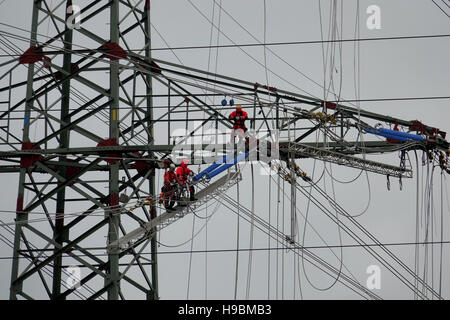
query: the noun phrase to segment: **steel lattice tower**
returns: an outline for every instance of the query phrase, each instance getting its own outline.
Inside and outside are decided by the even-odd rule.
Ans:
[[[147,299],[158,299],[156,246],[153,237],[151,241],[152,259],[150,264],[141,265],[139,257],[134,257],[145,281],[137,282],[119,271],[119,263],[122,257],[119,253],[110,252],[104,261],[84,248],[80,242],[86,242],[90,239],[104,239],[106,229],[108,244],[117,239],[122,227],[119,212],[119,192],[139,180],[149,182],[149,194],[155,194],[154,170],[142,171],[119,184],[119,170],[128,170],[130,162],[114,159],[120,155],[117,151],[107,152],[119,145],[119,139],[127,139],[127,145],[134,144],[133,138],[126,138],[127,130],[120,126],[119,104],[133,105],[129,97],[136,97],[136,80],[145,84],[145,91],[140,94],[146,96],[139,125],[145,126],[149,151],[153,142],[152,77],[135,71],[128,72],[119,67],[119,61],[127,55],[119,43],[127,44],[129,37],[140,39],[145,57],[139,60],[142,66],[151,65],[150,44],[150,0],[143,2],[140,8],[131,6],[130,1],[92,1],[80,11],[80,28],[65,23],[70,17],[71,0],[66,1],[65,16],[58,16],[54,11],[50,11],[45,1],[33,1],[30,48],[20,58],[20,63],[29,67],[26,85],[26,98],[8,110],[24,107],[24,121],[22,143],[22,150],[44,150],[52,146],[58,150],[54,156],[43,155],[21,157],[19,188],[17,200],[17,223],[15,229],[10,298],[16,300],[18,296],[29,297],[24,286],[31,278],[38,276],[51,299],[63,299],[73,292],[75,288],[64,288],[64,255],[74,258],[79,265],[90,271],[81,281],[82,285],[95,277],[103,278],[104,284],[92,291],[92,299],[107,292],[108,299],[117,299],[123,294],[120,289],[120,280],[126,281],[144,293]],[[70,188],[92,204],[84,213],[69,223],[65,222],[65,212],[69,205],[67,191]],[[30,211],[41,208],[46,212],[52,207],[56,208],[56,217],[47,219],[54,234],[45,234],[45,229],[34,228],[27,223]],[[28,240],[29,233],[48,243],[47,249],[53,247],[53,251],[39,250],[36,257],[47,257],[35,262],[24,270],[20,257],[26,249],[27,254],[34,255]],[[106,121],[109,130],[98,134],[81,126],[102,110],[107,110],[108,117]],[[72,108],[73,82],[81,83],[95,95],[85,99],[85,103],[77,109]],[[107,173],[108,191],[104,193],[92,183],[81,180],[83,175],[91,171]],[[46,124],[46,135],[39,141],[32,141],[30,134],[38,121],[31,121],[33,112],[40,112]],[[107,15],[109,23],[109,38],[101,38],[95,30],[89,29],[89,21]],[[37,42],[37,36],[43,33],[41,21],[49,19],[59,32],[44,43]],[[72,44],[73,38],[80,36],[85,37],[98,46],[88,49],[83,49],[81,58],[72,54],[73,50],[78,50]],[[104,217],[97,223],[81,230],[73,231],[86,217],[98,209],[103,209]],[[106,59],[109,63],[97,69],[109,73],[109,82],[100,83],[92,78],[92,71]],[[80,134],[89,141],[80,153],[73,149],[74,133]],[[27,204],[24,200],[24,192],[31,184],[38,195]],[[52,285],[47,284],[42,274],[43,268],[52,264]],[[124,29],[118,14],[135,17],[136,22]],[[43,86],[37,87],[37,80],[44,68],[49,71]],[[56,117],[46,110],[49,105],[60,105],[60,116]],[[52,50],[52,44],[56,41],[64,43],[64,50]],[[153,206],[148,210],[144,208],[145,217],[149,219],[156,213]],[[41,99],[45,99],[45,111],[36,109]],[[132,83],[135,92],[128,94],[126,83]],[[98,148],[105,150],[91,161],[88,154],[98,154]],[[42,54],[43,50],[55,53],[50,60],[48,53]],[[36,182],[44,176],[47,183]],[[56,62],[62,55],[62,66]],[[150,167],[149,163],[143,163],[143,167]],[[50,158],[56,160],[45,163]]]
[[[7,151],[0,151],[0,160],[10,164],[0,166],[0,173],[17,173],[19,177],[13,247],[10,299],[30,298],[43,292],[51,299],[64,299],[68,297],[120,299],[141,297],[158,300],[157,231],[178,220],[208,201],[220,199],[233,204],[233,198],[223,198],[225,191],[240,179],[238,170],[215,181],[199,181],[201,200],[171,214],[156,215],[156,170],[164,168],[164,158],[173,157],[175,147],[184,146],[182,157],[190,157],[191,163],[200,164],[210,163],[202,157],[196,158],[196,151],[211,151],[205,140],[188,144],[188,140],[206,128],[215,129],[215,154],[228,149],[219,145],[217,130],[228,133],[233,124],[223,113],[229,110],[214,104],[212,97],[231,96],[248,110],[251,135],[262,129],[279,132],[279,161],[270,165],[283,180],[291,184],[291,227],[288,235],[274,229],[283,246],[300,246],[295,241],[296,198],[298,191],[297,181],[312,182],[296,163],[297,158],[311,158],[401,179],[412,177],[412,171],[402,159],[399,167],[355,156],[401,151],[426,150],[448,174],[449,144],[443,131],[426,125],[417,120],[403,120],[345,105],[339,101],[327,101],[261,84],[217,74],[153,58],[151,52],[150,0],[139,0],[135,6],[128,0],[90,1],[80,11],[80,21],[74,20],[72,0],[61,0],[57,7],[51,10],[45,0],[34,0],[33,5],[31,31],[25,52],[8,45],[8,49],[18,57],[0,64],[0,68],[9,68],[0,78],[7,85],[0,87],[0,144],[8,147]],[[378,297],[312,252],[304,249],[304,259],[328,275],[338,275],[340,282],[370,298]],[[83,272],[80,283],[82,290],[67,283],[69,266],[81,268]],[[27,69],[27,81],[17,82],[12,73],[18,67]],[[355,138],[364,133],[379,135],[387,140],[362,141]],[[177,142],[172,131],[177,123],[185,126],[185,134]],[[381,122],[394,126],[394,130],[381,131],[372,122]],[[44,20],[51,24],[53,32],[45,36]],[[314,133],[321,133],[327,141],[313,141]],[[99,21],[107,22],[105,31],[99,30]],[[42,213],[45,217],[37,222],[33,213]],[[147,247],[150,260],[142,254]],[[40,288],[27,286],[39,282]],[[0,33],[0,44],[6,43]]]

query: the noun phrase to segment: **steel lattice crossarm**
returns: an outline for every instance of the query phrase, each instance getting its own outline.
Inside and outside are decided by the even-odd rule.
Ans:
[[[412,178],[412,171],[409,169],[399,167],[377,162],[352,156],[337,152],[314,147],[299,143],[292,142],[284,146],[280,146],[280,151],[282,150],[289,154],[295,155],[303,157],[308,157],[354,168],[368,171],[393,177],[403,177]]]
[[[18,159],[14,161],[20,161],[21,165],[11,166],[13,165],[0,166],[0,172],[19,172],[21,167],[25,164],[34,172],[46,172],[41,170],[35,165],[38,161],[50,167],[66,166],[81,169],[88,165],[83,162],[70,160],[64,161],[59,161],[53,159],[61,156],[84,157],[85,159],[96,158],[106,161],[106,165],[98,165],[90,168],[89,171],[105,171],[109,170],[109,162],[125,160],[120,166],[121,169],[139,169],[137,164],[143,164],[147,169],[164,168],[163,160],[158,159],[153,156],[144,157],[143,153],[147,152],[149,155],[155,152],[169,152],[173,146],[163,145],[156,146],[142,145],[135,145],[131,146],[113,146],[91,147],[67,148],[45,149],[35,149],[11,151],[0,151],[0,161],[11,161],[11,159]]]
[[[227,92],[228,95],[239,97],[247,95],[259,95],[276,97],[275,102],[270,105],[278,109],[284,109],[300,119],[311,119],[313,116],[313,111],[321,107],[324,112],[335,112],[346,117],[360,117],[403,126],[412,131],[429,136],[430,142],[435,144],[440,147],[448,150],[449,145],[446,139],[446,132],[434,127],[429,126],[417,120],[406,120],[372,112],[359,108],[351,107],[345,104],[345,100],[337,102],[333,101],[326,101],[313,97],[282,89],[259,84],[258,82],[252,82],[206,71],[158,59],[153,59],[160,65],[156,69],[166,74],[173,74],[181,78],[198,80],[207,83],[213,83],[225,87],[232,88],[236,90],[235,94]],[[313,107],[312,109],[304,109],[295,105],[283,104],[281,100],[299,104],[309,105]]]
[[[216,91],[248,102],[252,101],[253,114],[256,115],[256,111],[262,114],[261,120],[265,125],[265,129],[270,131],[270,127],[263,108],[275,108],[276,112],[273,118],[276,122],[276,128],[281,131],[288,130],[289,125],[301,120],[317,120],[317,125],[300,135],[296,135],[295,141],[298,142],[304,139],[317,130],[321,129],[327,121],[332,122],[336,128],[349,126],[349,121],[353,121],[351,125],[361,131],[361,127],[370,126],[360,119],[374,120],[396,126],[401,125],[409,132],[423,136],[426,143],[426,149],[439,149],[445,151],[449,150],[449,143],[446,139],[446,132],[434,127],[429,126],[418,120],[406,120],[372,112],[359,108],[350,107],[343,102],[327,101],[289,91],[223,75],[212,73],[166,61],[155,59],[159,65],[158,69],[163,73],[156,75],[163,77],[171,74],[178,79],[182,79],[194,87],[193,81],[200,81],[204,83],[213,83],[229,89],[231,91]],[[318,115],[327,117],[325,122]],[[319,109],[323,112],[314,112]],[[256,117],[251,121],[257,121]]]
[[[162,153],[168,153],[177,152],[178,150],[194,152],[201,150],[213,149],[222,152],[227,152],[230,146],[226,144],[199,144],[177,145],[155,144],[153,145],[112,146],[96,147],[89,147],[67,148],[24,150],[4,151],[0,151],[0,161],[3,159],[19,159],[23,157],[34,156],[53,156],[66,155],[79,156],[84,155],[99,156],[105,152],[113,152],[118,154],[118,159],[122,159],[126,158],[130,160],[153,162],[159,168],[163,168],[163,160],[155,158],[143,158],[132,153],[135,152],[146,152],[151,153],[155,152]],[[426,146],[422,143],[410,142],[399,144],[394,144],[383,141],[347,141],[335,142],[331,141],[326,143],[320,142],[302,142],[303,145],[308,146],[315,147],[326,150],[338,150],[342,153],[347,154],[379,153],[389,151],[394,152],[400,150],[407,150],[422,149]],[[278,143],[284,151],[291,142],[283,140]],[[193,154],[191,156],[191,163],[195,163]]]
[[[285,141],[279,141],[281,159],[285,160],[288,159],[294,146],[298,152],[294,152],[294,157],[304,158],[313,155],[323,160],[330,158],[323,155],[326,153],[341,157],[347,155],[349,159],[361,159],[358,161],[366,161],[362,159],[348,156],[353,154],[365,154],[387,152],[393,152],[403,150],[423,149],[425,145],[415,142],[409,142],[394,145],[387,142],[379,141],[355,142],[345,142],[314,143],[310,142],[296,143]],[[117,153],[117,159],[127,159],[127,162],[120,166],[123,169],[134,169],[138,161],[147,164],[149,168],[164,168],[164,161],[159,159],[146,158],[138,157],[131,152],[141,151],[170,153],[176,157],[179,146],[167,145],[149,145],[136,146],[117,146],[90,148],[86,147],[82,148],[35,150],[0,151],[0,159],[15,159],[13,158],[25,159],[42,155],[91,155],[98,156],[105,151]],[[190,154],[183,153],[182,157],[190,159],[190,163],[207,163],[204,157],[199,157],[195,156],[195,152],[201,150],[205,150],[212,147],[208,144],[194,144],[186,146],[181,146],[184,152],[190,151]],[[70,167],[82,169],[88,165],[83,163],[54,161],[48,160],[39,161],[49,167],[53,167],[64,165]],[[0,172],[20,172],[20,166],[0,166]],[[109,166],[97,164],[97,165],[89,168],[89,171],[102,171],[109,170]],[[226,152],[230,146],[220,144],[215,146],[216,151],[221,151]],[[42,173],[46,171],[39,168],[39,166],[34,166],[33,171]],[[339,164],[346,165],[348,162],[339,161]],[[320,155],[317,153],[317,149],[321,151]]]
[[[134,230],[129,232],[119,239],[108,246],[108,251],[118,250],[119,253],[127,252],[131,249],[142,243],[149,238],[155,233],[177,221],[191,212],[193,212],[206,203],[229,189],[242,179],[240,172],[229,171],[228,173],[217,180],[204,186],[204,188],[196,193],[197,200],[189,203],[186,205],[177,205],[172,211],[168,211],[158,216]]]
[[[120,154],[140,151],[149,152],[166,152],[171,150],[174,147],[170,145],[132,145],[130,146],[119,145],[115,146],[109,146],[87,147],[66,148],[44,149],[46,150],[40,149],[21,150],[11,151],[0,151],[0,158],[19,158],[23,156],[32,155],[98,155],[104,152],[116,152]],[[134,158],[139,159],[139,158],[136,154]],[[130,153],[129,157],[133,157]],[[123,158],[122,156],[119,158]]]

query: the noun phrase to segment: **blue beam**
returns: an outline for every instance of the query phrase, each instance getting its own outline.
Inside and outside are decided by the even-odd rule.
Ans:
[[[229,168],[242,160],[246,159],[248,157],[248,153],[242,153],[239,155],[230,163],[227,162],[226,164],[211,172],[206,175],[208,179],[209,178],[213,178],[213,177]]]

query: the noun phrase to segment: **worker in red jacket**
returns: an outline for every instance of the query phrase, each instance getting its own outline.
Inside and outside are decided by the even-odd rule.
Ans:
[[[175,204],[175,202],[177,195],[177,181],[178,183],[177,177],[175,173],[175,164],[171,163],[168,170],[164,173],[164,184],[161,191],[161,197],[160,197],[163,201],[165,208],[169,210],[172,209]]]
[[[194,172],[190,169],[187,166],[188,161],[187,159],[183,159],[183,160],[180,167],[178,167],[176,172],[179,184],[182,186],[180,187],[185,187],[189,175],[193,176]],[[195,190],[192,184],[189,188],[190,196],[190,200],[193,201],[198,200],[194,197],[195,191]]]
[[[172,185],[177,182],[177,180],[175,172],[175,166],[172,162],[169,167],[169,170],[165,172],[164,177],[164,184],[167,185]]]
[[[233,126],[233,130],[231,136],[232,143],[234,143],[235,137],[236,135],[240,135],[240,140],[244,135],[244,133],[248,130],[245,125],[245,120],[249,119],[248,118],[248,115],[246,111],[242,110],[242,109],[241,105],[237,105],[236,110],[232,112],[229,116],[230,120],[234,121]]]

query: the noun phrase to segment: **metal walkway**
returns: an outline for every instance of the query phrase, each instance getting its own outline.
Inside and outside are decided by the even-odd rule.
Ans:
[[[242,179],[241,172],[229,171],[228,173],[196,193],[197,200],[191,202],[186,206],[177,205],[171,211],[167,211],[120,238],[115,242],[111,243],[108,247],[108,252],[122,252],[135,247],[144,241],[150,238],[154,233],[159,231],[187,215],[189,213],[196,210],[210,200],[214,199],[218,196],[226,191]]]

